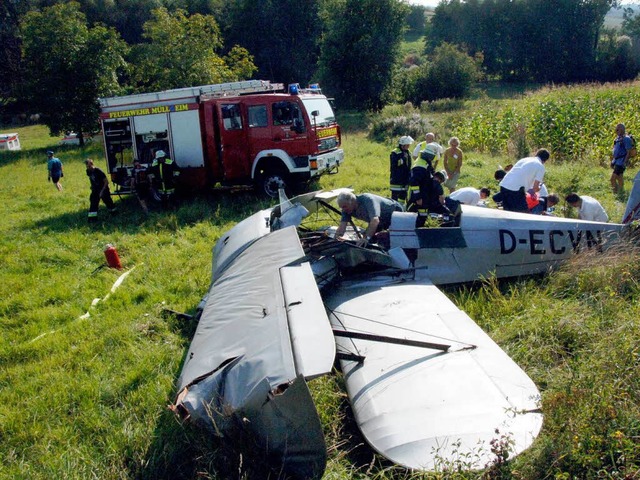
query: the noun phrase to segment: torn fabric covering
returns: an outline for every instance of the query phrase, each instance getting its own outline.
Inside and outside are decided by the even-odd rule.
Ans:
[[[302,478],[321,478],[326,462],[326,446],[315,407],[301,372],[297,370],[287,311],[300,305],[314,304],[311,300],[296,301],[294,305],[285,305],[286,293],[282,286],[281,267],[300,261],[304,256],[295,228],[290,227],[260,237],[234,257],[212,284],[193,340],[188,352],[178,384],[177,408],[188,413],[192,420],[222,436],[246,436],[255,443],[265,456],[292,474]],[[327,372],[332,366],[335,346],[324,308],[312,313],[309,322],[326,329],[325,341],[316,342],[317,356],[328,359]],[[318,298],[317,287],[309,268],[310,281]],[[306,292],[310,284],[296,286]],[[304,355],[316,355],[313,351]]]

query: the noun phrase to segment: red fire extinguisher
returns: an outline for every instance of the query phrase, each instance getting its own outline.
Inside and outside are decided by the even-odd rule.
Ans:
[[[110,268],[115,268],[121,271],[122,267],[121,262],[117,251],[115,247],[111,244],[107,244],[104,251],[107,263]]]

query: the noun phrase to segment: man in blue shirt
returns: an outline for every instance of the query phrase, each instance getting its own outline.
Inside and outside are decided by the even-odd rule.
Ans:
[[[54,151],[47,151],[48,180],[52,181],[58,190],[62,192],[63,188],[60,182],[60,179],[63,175],[63,169],[62,162],[56,157],[54,157]]]
[[[629,155],[632,148],[632,142],[630,137],[625,134],[625,124],[619,123],[616,127],[616,133],[617,135],[614,141],[611,163],[611,167],[613,170],[610,180],[612,188],[614,193],[622,192],[624,189],[624,182],[623,175],[629,160]]]

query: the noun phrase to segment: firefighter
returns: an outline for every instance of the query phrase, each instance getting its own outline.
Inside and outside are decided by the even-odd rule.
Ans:
[[[179,175],[178,169],[174,161],[165,154],[164,150],[158,150],[152,163],[151,169],[155,191],[159,195],[163,208],[168,208],[171,200],[175,191],[175,177]]]
[[[409,181],[408,195],[407,202],[408,210],[414,211],[423,210],[427,209],[426,203],[433,185],[432,181],[435,170],[433,165],[433,161],[436,157],[438,153],[437,149],[430,144],[427,144],[413,164]]]
[[[149,196],[150,190],[149,179],[147,169],[136,159],[131,175],[131,186],[136,195],[144,213],[148,214],[149,212],[147,204],[147,200]]]
[[[409,150],[409,146],[415,141],[409,136],[402,136],[399,140],[398,147],[393,150],[390,155],[390,182],[391,198],[394,200],[406,201],[411,168],[411,156]]]
[[[88,215],[88,221],[93,223],[97,219],[100,200],[104,202],[110,213],[116,213],[116,207],[111,197],[108,180],[104,172],[95,166],[92,160],[88,158],[85,161],[87,175],[89,178],[91,187],[90,204]]]
[[[446,179],[446,172],[436,172],[428,179],[428,187],[420,190],[419,196],[414,197],[415,201],[408,206],[408,211],[418,213],[416,227],[423,227],[429,214],[439,214],[449,216],[453,216],[453,214],[447,206],[445,200],[442,184]]]

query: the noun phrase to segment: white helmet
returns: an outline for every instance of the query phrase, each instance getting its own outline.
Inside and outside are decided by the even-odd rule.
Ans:
[[[412,137],[408,136],[402,136],[399,140],[399,145],[411,145],[414,141]]]
[[[158,150],[155,155],[156,160],[157,159],[162,158],[166,156],[165,152],[162,150]]]
[[[434,156],[438,155],[439,153],[437,145],[436,145],[432,143],[430,144],[425,145],[423,151],[428,153]]]

